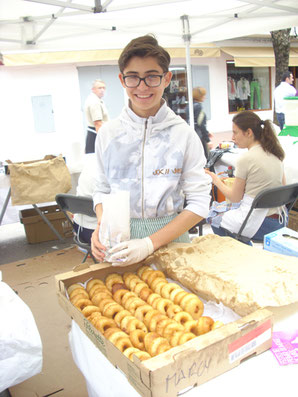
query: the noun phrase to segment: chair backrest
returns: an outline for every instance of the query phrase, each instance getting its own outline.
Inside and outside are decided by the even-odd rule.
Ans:
[[[290,211],[298,197],[298,182],[293,184],[285,185],[279,187],[267,189],[261,192],[255,197],[253,201],[249,212],[248,213],[237,234],[237,237],[240,237],[243,230],[251,214],[254,209],[263,208],[271,208],[280,207],[286,205],[288,210]]]
[[[82,214],[87,215],[91,217],[96,217],[96,215],[93,209],[93,202],[92,198],[85,197],[68,194],[62,194],[62,193],[56,195],[56,201],[58,205],[59,205],[63,212],[68,211],[72,213],[73,214]]]

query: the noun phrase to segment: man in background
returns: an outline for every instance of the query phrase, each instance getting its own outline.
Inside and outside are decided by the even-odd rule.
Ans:
[[[105,93],[106,87],[105,83],[101,79],[96,79],[92,85],[92,91],[87,98],[85,104],[85,113],[87,121],[87,133],[86,142],[85,153],[94,153],[95,149],[95,143],[96,135],[104,122],[108,121],[109,117],[106,107],[102,99]]]
[[[286,71],[282,76],[282,80],[280,84],[276,87],[274,92],[275,110],[278,122],[281,130],[283,129],[285,123],[285,119],[284,98],[286,97],[295,96],[296,94],[296,90],[293,85],[292,86],[294,80],[293,75],[290,71]]]

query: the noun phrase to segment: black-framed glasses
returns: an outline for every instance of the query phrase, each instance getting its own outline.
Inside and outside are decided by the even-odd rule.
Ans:
[[[149,75],[143,78],[133,75],[129,75],[123,76],[124,83],[127,88],[135,88],[139,86],[142,80],[148,87],[156,87],[160,86],[162,78],[163,78],[166,73],[165,73],[161,75]]]

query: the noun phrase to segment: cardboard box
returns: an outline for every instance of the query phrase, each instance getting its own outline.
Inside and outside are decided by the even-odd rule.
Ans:
[[[292,209],[289,213],[289,215],[288,228],[293,230],[297,232],[298,232],[298,209],[294,210]]]
[[[26,209],[19,212],[20,217],[20,221],[24,226],[27,239],[28,243],[32,244],[46,241],[57,240],[58,238],[41,216],[37,212],[34,208],[30,209]],[[58,206],[59,205],[52,205],[48,206],[38,207],[44,213],[47,218],[62,237],[70,237],[72,234],[72,227],[69,223],[64,214]]]
[[[265,309],[258,310],[236,321],[191,340],[184,344],[173,348],[162,354],[142,362],[137,359],[133,362],[128,359],[87,320],[78,309],[73,306],[67,298],[66,291],[71,284],[78,282],[84,283],[91,278],[99,278],[104,280],[107,275],[112,272],[122,273],[127,272],[135,272],[140,264],[131,265],[124,268],[113,268],[108,264],[83,265],[73,271],[62,274],[56,276],[56,284],[59,303],[66,313],[73,318],[82,330],[109,361],[123,372],[132,386],[144,397],[156,397],[175,396],[182,390],[199,385],[237,366],[244,360],[251,356],[257,355],[271,347],[272,335],[272,313]]]
[[[298,257],[298,233],[291,229],[285,227],[273,232],[268,234],[264,236],[264,249],[268,251],[274,252],[285,255],[294,256]]]

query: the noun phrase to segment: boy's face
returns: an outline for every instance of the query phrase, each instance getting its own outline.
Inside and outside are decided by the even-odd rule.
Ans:
[[[172,73],[168,71],[165,75],[155,58],[151,57],[142,58],[140,57],[133,57],[124,69],[123,74],[119,74],[120,81],[126,90],[127,94],[131,101],[131,105],[132,109],[138,116],[147,118],[156,114],[161,105],[161,99],[165,88],[170,84]],[[158,87],[148,87],[145,83],[145,81],[141,81],[138,87],[132,88],[125,87],[123,76],[137,76],[143,78],[147,76],[155,76],[157,75],[162,75],[161,82]],[[151,79],[155,81],[155,78]]]

